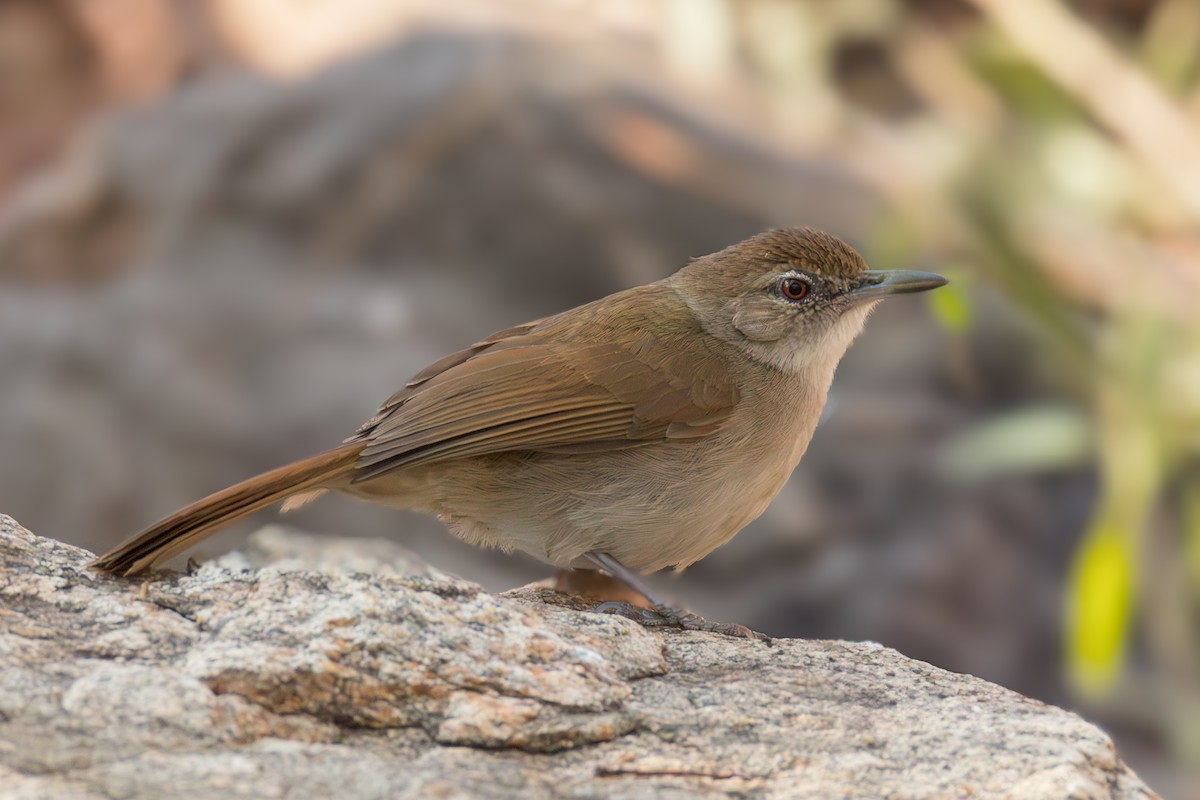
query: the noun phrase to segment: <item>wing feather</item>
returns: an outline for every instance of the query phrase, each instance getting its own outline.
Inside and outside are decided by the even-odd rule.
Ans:
[[[719,430],[737,402],[737,387],[718,359],[705,359],[704,369],[692,369],[677,342],[664,342],[647,335],[632,335],[619,345],[611,337],[597,336],[566,342],[561,335],[544,335],[539,322],[506,330],[429,366],[390,398],[350,441],[367,443],[356,464],[354,482],[365,481],[390,471],[427,463],[505,452],[582,453],[643,446],[658,440],[703,438]]]

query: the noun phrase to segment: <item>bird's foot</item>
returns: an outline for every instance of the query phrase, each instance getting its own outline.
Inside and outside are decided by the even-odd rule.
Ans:
[[[714,622],[686,610],[657,603],[651,610],[623,602],[610,601],[599,604],[592,609],[595,613],[615,614],[632,620],[646,627],[671,627],[687,630],[710,632],[732,637],[754,639],[769,644],[773,643],[771,637],[736,623]]]

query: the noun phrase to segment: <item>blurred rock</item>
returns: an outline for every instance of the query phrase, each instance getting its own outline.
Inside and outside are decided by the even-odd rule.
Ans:
[[[704,634],[648,631],[624,619],[583,612],[579,603],[546,589],[526,589],[495,596],[453,577],[333,572],[276,566],[250,572],[209,564],[192,573],[139,584],[88,572],[88,552],[31,534],[0,515],[0,596],[0,779],[20,796],[59,797],[429,797],[490,798],[621,797],[1081,797],[1146,798],[1154,796],[1122,762],[1104,733],[1070,714],[971,677],[945,672],[873,644],[780,640],[773,646]]]
[[[710,252],[771,224],[795,224],[798,219],[839,231],[853,230],[870,216],[876,203],[843,171],[781,157],[734,135],[633,67],[590,59],[546,43],[515,36],[424,32],[373,55],[344,62],[301,82],[282,83],[247,74],[206,75],[156,104],[114,113],[81,139],[71,156],[0,213],[0,263],[6,273],[32,279],[73,269],[85,274],[107,273],[99,258],[184,272],[239,258],[257,268],[295,272],[313,268],[417,272],[435,265],[503,277],[486,288],[526,297],[533,278],[550,284],[541,293],[582,302],[613,286],[655,279],[687,257]],[[92,236],[109,226],[140,231],[125,250],[94,250]]]
[[[353,574],[360,573],[388,574],[435,579],[446,577],[444,573],[429,565],[417,554],[391,540],[379,538],[343,538],[316,535],[281,525],[269,525],[251,534],[242,547],[219,558],[216,565],[235,571],[271,566],[288,570],[317,569],[326,572]]]

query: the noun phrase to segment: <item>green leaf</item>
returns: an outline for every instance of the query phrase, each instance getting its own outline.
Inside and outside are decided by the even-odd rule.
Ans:
[[[1073,684],[1084,694],[1098,696],[1111,691],[1119,679],[1129,632],[1134,582],[1133,558],[1125,538],[1102,522],[1090,532],[1077,553],[1068,585],[1067,626],[1068,671]]]
[[[970,328],[973,316],[972,310],[964,287],[960,281],[956,280],[928,295],[929,303],[934,316],[943,327],[953,333],[959,334],[964,333]]]
[[[940,454],[941,467],[947,476],[957,480],[976,481],[988,479],[999,475],[1069,469],[1089,463],[1096,450],[1090,419],[1077,410],[1060,406],[1039,406],[1028,408],[990,419],[958,435],[947,444]]]

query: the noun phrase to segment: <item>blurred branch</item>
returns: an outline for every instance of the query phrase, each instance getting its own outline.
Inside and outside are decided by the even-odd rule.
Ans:
[[[971,70],[962,55],[945,37],[925,23],[915,21],[909,23],[903,33],[890,41],[889,49],[898,69],[921,99],[942,118],[973,140],[984,140],[1002,125],[1006,111],[997,92]]]
[[[1155,78],[1171,89],[1184,90],[1195,75],[1197,67],[1200,63],[1200,4],[1192,0],[1162,0],[1152,11],[1139,44],[1140,61]]]
[[[1140,159],[1168,185],[1193,214],[1200,217],[1200,132],[1182,110],[1150,79],[1088,27],[1071,15],[1057,0],[971,0],[1012,38],[1025,55],[1081,102],[1112,132],[1124,140]]]

